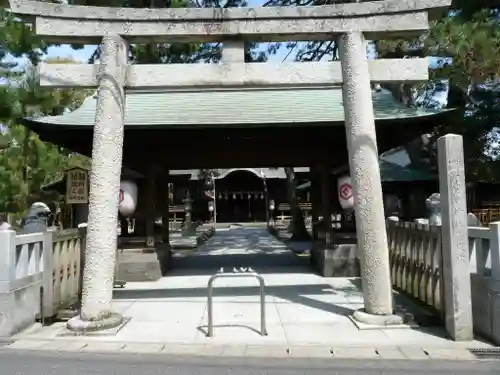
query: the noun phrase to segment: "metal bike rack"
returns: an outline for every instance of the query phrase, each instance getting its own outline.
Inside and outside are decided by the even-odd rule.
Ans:
[[[213,284],[216,279],[223,278],[236,278],[251,277],[255,278],[259,281],[260,289],[260,297],[261,327],[260,334],[263,336],[267,336],[265,308],[265,282],[263,277],[258,273],[249,268],[240,268],[238,271],[235,267],[232,272],[225,272],[222,267],[218,272],[211,276],[207,284],[208,294],[207,308],[208,310],[208,324],[207,337],[213,337],[214,333],[213,332],[214,325],[213,318]]]

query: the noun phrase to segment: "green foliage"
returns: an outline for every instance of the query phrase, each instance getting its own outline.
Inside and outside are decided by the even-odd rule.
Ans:
[[[0,75],[2,82],[0,89],[0,122],[3,132],[0,139],[0,212],[13,212],[21,215],[32,201],[41,200],[51,203],[59,198],[41,191],[40,187],[60,176],[65,168],[84,158],[79,156],[70,157],[69,153],[54,145],[42,142],[37,136],[18,123],[20,119],[25,117],[62,114],[66,109],[74,109],[79,106],[87,93],[75,90],[42,88],[38,86],[35,67],[45,55],[48,46],[33,34],[29,26],[12,17],[4,9],[0,8]],[[14,57],[26,60],[25,64],[12,63]],[[64,60],[65,64],[72,61]]]
[[[30,26],[10,16],[4,9],[0,9],[1,22],[0,27],[0,74],[9,83],[0,87],[0,122],[8,126],[8,131],[0,140],[0,146],[10,146],[0,152],[0,211],[23,211],[31,201],[58,198],[45,196],[40,187],[60,177],[65,168],[77,166],[89,169],[91,164],[87,158],[72,154],[55,146],[42,142],[37,136],[18,124],[18,118],[47,115],[59,115],[68,109],[72,110],[79,106],[88,92],[80,90],[42,88],[37,86],[33,67],[45,56],[48,46],[33,34]],[[220,44],[157,43],[153,44],[131,46],[132,63],[194,63],[199,61],[216,62],[220,59]],[[186,7],[192,5],[188,0],[109,0],[104,1],[86,0],[73,0],[68,3],[79,5],[143,7]],[[226,7],[241,6],[245,4],[243,0],[231,0],[221,5],[218,1],[207,0],[196,5],[200,7]],[[252,44],[247,51],[247,60],[260,61],[265,60],[265,54],[254,52]],[[30,63],[25,67],[18,67],[6,60],[9,55],[18,58],[26,58]],[[97,60],[100,52],[98,48],[92,59]],[[67,60],[60,60],[55,62],[72,63]]]
[[[500,71],[500,19],[491,10],[485,9],[479,11],[466,20],[458,16],[449,16],[435,23],[424,45],[424,51],[429,55],[452,59],[451,63],[443,63],[441,67],[433,71],[435,77],[449,79],[455,86],[463,91],[469,90],[471,85],[475,85],[494,82],[498,79]]]
[[[136,64],[169,63],[196,63],[200,62],[213,63],[219,62],[221,55],[221,43],[152,43],[148,44],[131,45],[131,62]],[[246,0],[228,0],[224,2],[220,2],[215,0],[108,0],[104,2],[99,0],[73,0],[71,3],[78,5],[105,6],[118,7],[116,6],[143,8],[147,7],[156,8],[173,8],[192,7],[207,8],[216,7],[221,8],[238,7],[247,6]],[[249,43],[246,47],[245,61],[260,62],[268,60],[266,51],[257,51],[257,43]],[[98,48],[90,59],[91,64],[99,59],[100,51]]]
[[[500,88],[500,23],[498,1],[471,1],[460,0],[453,3],[454,11],[434,22],[429,33],[420,39],[403,40],[377,41],[377,50],[379,57],[388,58],[435,56],[438,60],[438,66],[430,71],[431,80],[428,84],[417,87],[417,92],[431,98],[437,87],[442,87],[445,81],[449,87],[447,101],[449,107],[458,109],[455,114],[437,128],[432,136],[432,141],[443,134],[454,133],[463,135],[466,166],[466,171],[469,179],[486,181],[500,178],[498,139],[498,130],[500,126],[500,97],[498,89]],[[436,151],[433,142],[420,144],[420,152],[412,152],[412,162],[417,166],[425,165],[435,169]],[[384,85],[391,90],[396,98],[409,97],[408,92],[416,88],[409,85]],[[408,105],[416,105],[415,96],[408,101]],[[423,99],[420,104],[429,106],[429,100]]]
[[[464,146],[466,157],[466,169],[469,176],[475,180],[487,180],[500,178],[499,157],[500,152],[498,147],[500,122],[499,74],[500,70],[500,0],[452,0],[452,11],[433,23],[429,33],[417,39],[381,40],[373,41],[379,58],[393,58],[435,56],[440,60],[439,67],[431,70],[431,80],[429,84],[417,86],[406,84],[384,84],[384,88],[389,89],[397,100],[408,106],[434,105],[430,99],[433,93],[443,88],[443,82],[449,83],[448,106],[460,109],[437,128],[432,139],[448,132],[458,133],[464,135]],[[297,61],[316,61],[337,58],[337,46],[335,40],[330,41],[315,41],[304,43],[290,42],[286,44],[290,55],[294,54]],[[420,142],[420,152],[410,152],[417,158],[412,158],[412,162],[419,166],[435,168],[435,150],[432,146],[434,142]],[[353,2],[348,0],[269,0],[264,6],[305,6]],[[269,47],[269,54],[275,54],[283,44],[275,43]]]

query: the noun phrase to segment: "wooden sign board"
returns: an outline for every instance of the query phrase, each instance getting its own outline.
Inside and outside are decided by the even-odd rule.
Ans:
[[[80,168],[76,168],[67,171],[66,186],[66,204],[88,204],[88,171]]]

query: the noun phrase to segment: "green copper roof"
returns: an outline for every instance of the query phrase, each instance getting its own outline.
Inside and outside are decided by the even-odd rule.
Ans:
[[[126,100],[125,126],[184,126],[229,125],[240,124],[244,125],[305,123],[344,122],[342,92],[339,87],[317,87],[315,88],[299,88],[247,89],[243,90],[225,89],[197,91],[168,91],[128,92]],[[412,118],[440,113],[440,111],[412,108],[408,108],[397,102],[387,90],[373,93],[375,116],[377,120]],[[37,122],[77,126],[93,126],[95,117],[96,99],[94,95],[86,99],[78,110],[58,116],[50,116],[33,120]]]
[[[382,182],[401,182],[424,181],[436,181],[438,177],[430,172],[416,169],[411,167],[407,167],[399,165],[379,159],[379,162]],[[310,181],[297,186],[297,190],[309,189],[311,185]]]
[[[422,181],[428,181],[437,180],[437,176],[428,171],[421,170],[410,167],[406,167],[382,160],[379,160],[380,164],[381,178],[383,182],[399,182]]]

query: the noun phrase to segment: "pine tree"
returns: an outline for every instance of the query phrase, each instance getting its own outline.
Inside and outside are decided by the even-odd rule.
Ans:
[[[19,120],[25,117],[62,114],[66,109],[75,109],[80,105],[85,95],[85,91],[45,88],[39,87],[35,66],[45,57],[48,46],[33,34],[30,26],[11,16],[4,8],[0,8],[0,69],[2,84],[0,88],[0,123],[2,127],[2,140],[3,149],[0,153],[0,212],[8,211],[21,215],[33,201],[40,200],[56,201],[58,197],[42,192],[41,187],[60,175],[70,161],[68,157],[70,153],[57,146],[43,142],[33,133],[20,124]],[[67,58],[64,62],[71,63]]]

